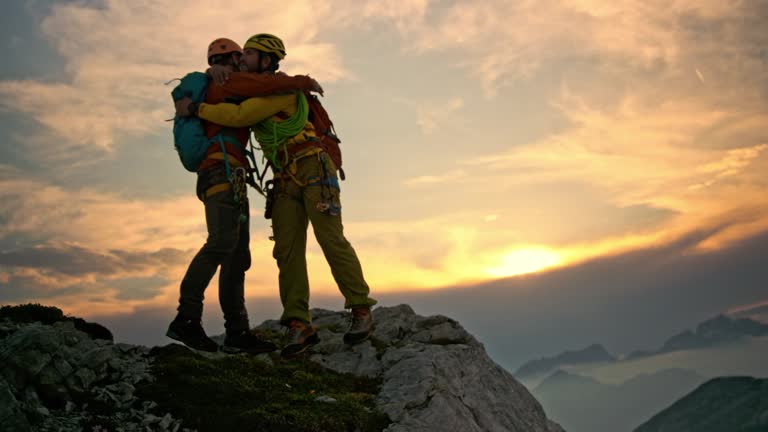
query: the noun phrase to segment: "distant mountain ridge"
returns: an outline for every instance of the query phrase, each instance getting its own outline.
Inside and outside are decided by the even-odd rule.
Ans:
[[[671,358],[682,356],[699,356],[712,351],[738,349],[740,342],[752,337],[758,338],[768,336],[768,325],[752,319],[719,315],[700,323],[692,330],[686,330],[667,339],[659,349],[651,351],[636,351],[625,357],[615,358],[602,345],[594,344],[583,350],[567,351],[555,356],[530,361],[518,369],[514,375],[528,386],[532,393],[542,404],[548,414],[569,432],[590,432],[597,431],[628,432],[694,390],[709,379],[727,374],[688,370],[688,364],[672,363],[666,368],[647,369],[657,372],[636,374],[643,371],[641,364],[663,364]],[[610,384],[600,381],[600,375],[616,383],[617,372],[624,370],[626,374],[622,384]],[[739,432],[768,432],[768,428],[758,429],[738,429]],[[673,426],[658,430],[679,432],[684,431]],[[736,375],[752,375],[739,371]],[[696,428],[684,430],[700,432]],[[754,343],[765,343],[755,338]],[[669,356],[664,354],[682,352]]]
[[[693,390],[708,379],[691,371],[676,368],[662,370],[652,374],[640,374],[620,384],[606,384],[588,376],[584,376],[559,370],[548,377],[530,392],[544,405],[547,413],[569,432],[589,432],[598,431],[627,432]]]
[[[512,374],[520,380],[529,380],[537,377],[541,378],[568,366],[592,363],[608,363],[626,360],[632,360],[676,351],[707,348],[723,345],[738,341],[745,337],[755,337],[768,336],[768,324],[748,318],[733,318],[721,314],[697,325],[695,331],[685,330],[667,339],[659,350],[636,350],[621,359],[611,354],[603,345],[596,343],[581,350],[568,350],[554,356],[540,358],[526,362]]]
[[[658,351],[634,351],[625,358],[629,360],[676,351],[707,348],[735,342],[745,337],[753,337],[768,336],[768,325],[748,318],[731,318],[725,315],[720,315],[699,324],[694,331],[686,330],[668,339]]]
[[[616,361],[616,357],[611,354],[600,344],[593,344],[581,350],[567,351],[553,357],[547,357],[527,362],[516,371],[513,375],[518,378],[523,379],[548,374],[565,366],[591,363],[608,362],[612,362]]]
[[[768,303],[757,305],[744,309],[731,313],[731,316],[735,318],[749,318],[759,322],[768,323]]]
[[[727,378],[715,378],[703,384],[694,391],[676,402],[637,428],[634,432],[662,432],[666,431],[685,432],[761,432],[768,431],[768,379],[757,379],[749,377],[729,377]]]

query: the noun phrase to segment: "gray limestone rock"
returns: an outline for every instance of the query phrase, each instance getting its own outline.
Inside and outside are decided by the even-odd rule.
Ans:
[[[332,344],[336,348],[336,352],[327,352],[324,354],[315,354],[309,359],[329,369],[342,373],[350,373],[356,375],[374,378],[380,375],[381,371],[381,365],[377,357],[377,351],[372,345],[369,340],[353,347],[345,348],[339,335],[333,337],[339,340],[339,344]],[[329,345],[323,346],[327,350]]]
[[[117,424],[122,431],[145,431],[140,422],[146,412],[132,408],[137,399],[134,393],[134,383],[151,379],[148,349],[125,344],[115,345],[110,340],[94,340],[75,328],[71,321],[59,322],[49,325],[34,323],[23,324],[1,321],[4,337],[0,338],[0,363],[3,367],[0,382],[0,431],[36,431],[83,430],[85,424],[96,425],[103,421],[106,430]],[[88,411],[87,403],[81,406],[73,402],[74,393],[107,404],[100,409],[112,412],[106,417],[101,413],[101,421]],[[182,422],[164,416],[152,430],[178,430]],[[157,406],[145,405],[145,410]]]
[[[0,430],[11,432],[24,431],[29,431],[31,427],[27,418],[22,411],[22,406],[16,398],[7,382],[0,378]]]
[[[343,337],[349,318],[349,313],[312,309],[313,325],[317,327],[321,342],[313,348],[310,360],[337,372],[381,378],[383,383],[375,404],[393,421],[385,432],[451,431],[462,432],[564,432],[558,425],[548,420],[541,406],[530,393],[507,372],[489,358],[483,346],[456,321],[444,316],[423,317],[418,315],[407,304],[393,307],[380,307],[374,310],[375,328],[369,341],[351,347],[343,343]],[[280,331],[279,322],[268,321],[257,328]]]
[[[541,406],[521,384],[488,357],[483,346],[455,320],[441,315],[426,317],[418,315],[407,305],[374,309],[375,328],[370,339],[354,346],[347,346],[342,339],[350,320],[350,313],[318,309],[310,311],[322,341],[313,348],[309,360],[333,371],[381,379],[382,385],[375,405],[393,421],[385,432],[453,431],[460,432],[564,432],[558,425],[548,420]],[[151,369],[152,356],[147,348],[92,339],[68,322],[49,325],[0,322],[0,363],[4,365],[0,377],[0,430],[18,431],[35,430],[83,430],[84,425],[111,424],[123,431],[184,431],[183,421],[157,410],[157,403],[137,400],[136,384],[153,380]],[[85,396],[103,412],[106,407],[109,415],[97,418],[82,401]],[[263,323],[258,329],[281,332],[285,329],[275,319]],[[199,353],[210,358],[223,358],[230,355],[222,353]],[[330,397],[318,396],[317,403],[335,403]],[[268,364],[272,364],[271,356],[264,354],[256,357]],[[223,335],[215,338],[223,342]]]

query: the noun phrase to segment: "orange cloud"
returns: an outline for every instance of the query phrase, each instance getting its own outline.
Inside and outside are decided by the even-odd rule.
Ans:
[[[755,41],[728,22],[746,18],[750,10],[712,1],[678,1],[663,4],[628,0],[608,3],[584,0],[525,2],[489,1],[442,3],[415,0],[407,2],[328,2],[286,1],[278,8],[254,8],[252,2],[229,2],[226,9],[210,2],[106,2],[103,8],[92,8],[81,2],[55,6],[43,25],[44,33],[68,65],[61,82],[0,81],[0,104],[33,116],[67,146],[107,153],[123,143],[169,128],[162,120],[171,114],[166,80],[203,67],[205,41],[224,35],[240,40],[262,29],[282,35],[290,48],[285,67],[289,72],[309,72],[324,82],[350,77],[343,54],[330,38],[356,39],[370,29],[401,32],[400,48],[408,55],[451,53],[440,66],[458,63],[481,81],[487,96],[509,85],[530,85],[538,72],[557,72],[554,87],[563,86],[551,106],[570,123],[565,129],[529,142],[504,143],[484,148],[483,119],[470,118],[478,102],[457,91],[435,101],[410,101],[426,142],[430,132],[465,119],[476,157],[450,166],[433,164],[401,184],[411,191],[393,202],[403,213],[383,221],[375,213],[344,222],[374,291],[428,289],[565,265],[593,257],[661,243],[704,226],[727,225],[697,245],[703,250],[720,247],[768,227],[764,187],[766,106],[760,95],[764,65],[747,55]],[[192,256],[205,239],[201,204],[192,196],[157,199],[130,199],[86,188],[74,190],[25,177],[19,172],[0,166],[0,236],[21,235],[45,239],[46,247],[82,246],[98,254],[113,255],[115,250],[148,255],[170,246]],[[267,223],[254,219],[252,232],[253,268],[248,275],[249,295],[275,296],[277,283]],[[60,289],[80,283],[106,287],[111,279],[154,276],[143,269],[121,270],[99,279],[90,274],[61,279],[39,268],[0,271],[0,281],[10,282],[14,277]],[[309,258],[312,290],[327,293],[337,292],[318,246],[311,245]],[[183,259],[158,271],[168,282],[152,301],[173,305],[187,261]],[[619,220],[617,230],[602,230],[606,210],[625,215],[634,207],[645,215],[659,209],[667,213],[639,228]],[[112,308],[133,307],[141,301],[118,302],[116,287],[93,299]],[[684,18],[725,30],[707,39],[681,24]],[[572,58],[595,63],[583,81],[568,74]],[[566,237],[585,227],[584,218],[599,228],[587,239]],[[492,109],[504,110],[506,99],[496,98]],[[504,131],[526,128],[512,119]],[[226,22],[226,35],[209,23]],[[440,149],[465,145],[441,140]],[[578,208],[590,197],[593,208]],[[148,37],[165,28],[162,38]],[[215,302],[215,288],[206,303]]]
[[[169,128],[163,120],[173,115],[169,96],[170,88],[162,85],[169,79],[182,76],[190,71],[204,69],[206,42],[225,35],[241,42],[253,33],[268,30],[284,38],[289,53],[283,68],[294,73],[310,73],[324,82],[337,80],[347,75],[340,56],[333,44],[316,40],[322,27],[316,23],[328,21],[334,13],[330,5],[304,1],[286,1],[278,8],[254,8],[252,2],[229,2],[226,8],[206,1],[192,2],[176,0],[163,2],[137,1],[129,3],[109,2],[98,8],[82,3],[57,4],[41,24],[43,33],[65,60],[67,72],[58,83],[31,81],[0,81],[0,103],[11,109],[28,114],[55,133],[67,146],[95,148],[108,152],[114,148],[119,137],[134,138]],[[210,23],[227,23],[218,27]]]

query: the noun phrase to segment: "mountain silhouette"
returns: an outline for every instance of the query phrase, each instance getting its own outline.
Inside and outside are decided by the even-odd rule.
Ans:
[[[748,377],[726,377],[713,379],[703,384],[694,391],[679,400],[637,428],[634,432],[662,432],[666,431],[685,432],[761,432],[768,431],[768,379],[759,379]]]
[[[707,379],[693,372],[682,369],[666,369],[652,374],[640,374],[620,384],[606,384],[590,377],[559,371],[546,378],[532,393],[544,406],[549,416],[569,432],[591,432],[598,431],[627,432],[679,398],[688,393]]]
[[[627,356],[628,360],[677,351],[707,348],[724,345],[738,341],[746,337],[758,337],[768,335],[768,325],[749,318],[731,318],[724,315],[720,315],[699,324],[694,331],[686,330],[673,336],[667,340],[659,350],[653,351],[635,351]]]
[[[513,375],[519,379],[525,380],[548,374],[558,369],[568,366],[583,364],[594,363],[612,362],[617,359],[612,355],[600,344],[593,344],[581,350],[567,351],[552,357],[547,357],[530,361],[521,366]]]

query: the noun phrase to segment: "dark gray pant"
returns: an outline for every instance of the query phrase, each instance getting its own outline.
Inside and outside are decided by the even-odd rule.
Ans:
[[[206,198],[204,202],[206,221],[208,234],[207,241],[193,259],[181,283],[178,313],[184,318],[198,320],[202,317],[204,293],[219,266],[219,293],[220,305],[224,315],[226,329],[232,331],[249,329],[248,315],[245,307],[244,292],[245,271],[251,267],[251,257],[249,247],[249,219],[242,223],[239,220],[241,212],[240,206],[235,204],[232,189]],[[205,190],[217,180],[211,181],[211,174],[200,173],[198,179],[198,190]],[[247,216],[248,203],[244,207]]]

